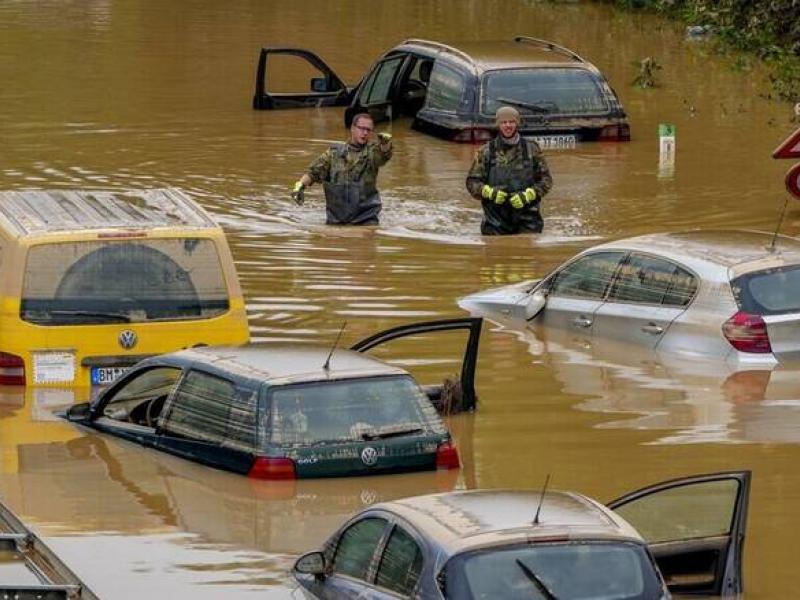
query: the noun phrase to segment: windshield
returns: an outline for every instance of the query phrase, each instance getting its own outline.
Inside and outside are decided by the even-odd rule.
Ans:
[[[800,312],[800,267],[783,267],[748,273],[740,276],[732,281],[732,289],[740,309],[748,313],[760,315],[771,315]]]
[[[46,325],[99,324],[206,318],[222,314],[228,310],[228,294],[219,260],[213,240],[186,238],[149,240],[73,242],[37,245],[29,250],[21,302],[21,318],[29,322]]]
[[[410,376],[329,381],[276,387],[270,396],[268,434],[270,443],[280,445],[304,445],[327,442],[353,442],[425,433],[445,433],[444,426],[428,398]]]
[[[662,598],[662,588],[654,567],[644,548],[633,543],[607,542],[571,542],[573,543],[523,545],[488,549],[456,556],[447,563],[445,581],[447,598],[463,598],[467,599],[500,598],[507,600],[585,600],[656,600]]]
[[[596,75],[587,70],[574,68],[529,68],[525,69],[501,70],[487,73],[484,78],[481,112],[485,115],[494,115],[497,109],[504,105],[511,105],[518,109],[522,117],[533,115],[562,114],[595,114],[608,112],[609,106]]]

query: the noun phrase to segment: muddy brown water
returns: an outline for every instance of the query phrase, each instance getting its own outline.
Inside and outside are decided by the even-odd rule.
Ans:
[[[785,198],[782,176],[789,164],[769,158],[774,147],[795,128],[790,106],[765,100],[760,68],[711,53],[706,44],[686,41],[680,26],[648,16],[623,14],[589,3],[421,1],[165,2],[45,1],[0,3],[0,188],[107,188],[175,186],[188,191],[218,217],[228,232],[244,288],[254,340],[330,341],[346,319],[345,342],[411,320],[461,315],[456,299],[479,289],[539,276],[575,252],[599,241],[640,233],[694,227],[773,228]],[[295,555],[316,545],[347,515],[378,500],[454,488],[538,487],[549,472],[554,485],[606,500],[649,483],[690,473],[746,468],[755,472],[744,563],[748,599],[794,597],[800,489],[800,381],[792,371],[743,372],[558,337],[512,332],[486,323],[478,369],[479,412],[449,419],[465,463],[460,473],[273,484],[257,483],[73,428],[52,417],[52,408],[70,400],[69,394],[55,390],[4,393],[0,402],[0,496],[52,544],[101,597],[287,597],[287,571]],[[553,39],[590,59],[606,73],[631,116],[631,143],[582,145],[575,150],[547,152],[556,185],[543,204],[547,227],[541,236],[483,240],[477,233],[480,213],[462,183],[475,147],[447,143],[410,130],[407,119],[379,126],[395,135],[396,156],[380,175],[385,205],[382,224],[376,231],[325,227],[320,193],[314,188],[302,209],[288,201],[289,185],[322,149],[344,136],[341,108],[258,113],[250,109],[256,54],[262,45],[298,45],[318,51],[346,81],[355,82],[378,54],[407,37],[442,39],[497,39],[503,31]],[[377,354],[410,368],[423,382],[456,371],[460,336],[402,342]],[[677,124],[677,153],[673,166],[659,164],[657,126],[661,121]],[[649,55],[661,65],[656,90],[634,90],[635,63]],[[800,233],[800,210],[792,203],[782,231]]]

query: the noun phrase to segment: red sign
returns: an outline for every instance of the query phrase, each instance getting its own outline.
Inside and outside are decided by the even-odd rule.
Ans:
[[[800,128],[791,135],[773,152],[772,157],[776,159],[783,159],[800,158]]]
[[[800,163],[792,167],[787,173],[785,180],[786,186],[789,192],[797,198],[800,199]]]

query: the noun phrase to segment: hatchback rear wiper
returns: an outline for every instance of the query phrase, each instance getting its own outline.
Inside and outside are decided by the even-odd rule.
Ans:
[[[131,318],[126,314],[110,312],[92,311],[63,310],[48,311],[44,316],[32,316],[27,317],[33,320],[49,322],[58,317],[80,317],[102,319],[113,322],[123,322],[127,323],[131,322]]]
[[[525,575],[537,588],[544,595],[547,600],[559,600],[535,572],[518,557],[515,561]]]
[[[377,432],[366,432],[361,434],[362,439],[366,440],[385,439],[393,437],[397,437],[419,433],[423,432],[425,430],[419,426],[415,428],[411,428],[388,430]]]
[[[550,101],[543,101],[534,103],[530,103],[518,100],[502,97],[497,98],[497,101],[508,104],[529,110],[536,113],[547,113],[559,111],[558,105]]]

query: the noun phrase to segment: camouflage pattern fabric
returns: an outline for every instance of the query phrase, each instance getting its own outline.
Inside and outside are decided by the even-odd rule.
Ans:
[[[543,223],[539,210],[541,200],[552,187],[552,179],[549,169],[538,144],[532,140],[526,140],[520,136],[519,141],[515,144],[509,145],[497,138],[485,144],[477,151],[466,180],[466,186],[471,195],[482,202],[484,216],[481,226],[481,232],[485,235],[500,235],[542,231]],[[508,200],[503,204],[499,205],[482,197],[481,191],[484,184],[508,192],[509,197],[530,187],[536,191],[538,197],[534,203],[525,205],[522,209],[514,209]]]

